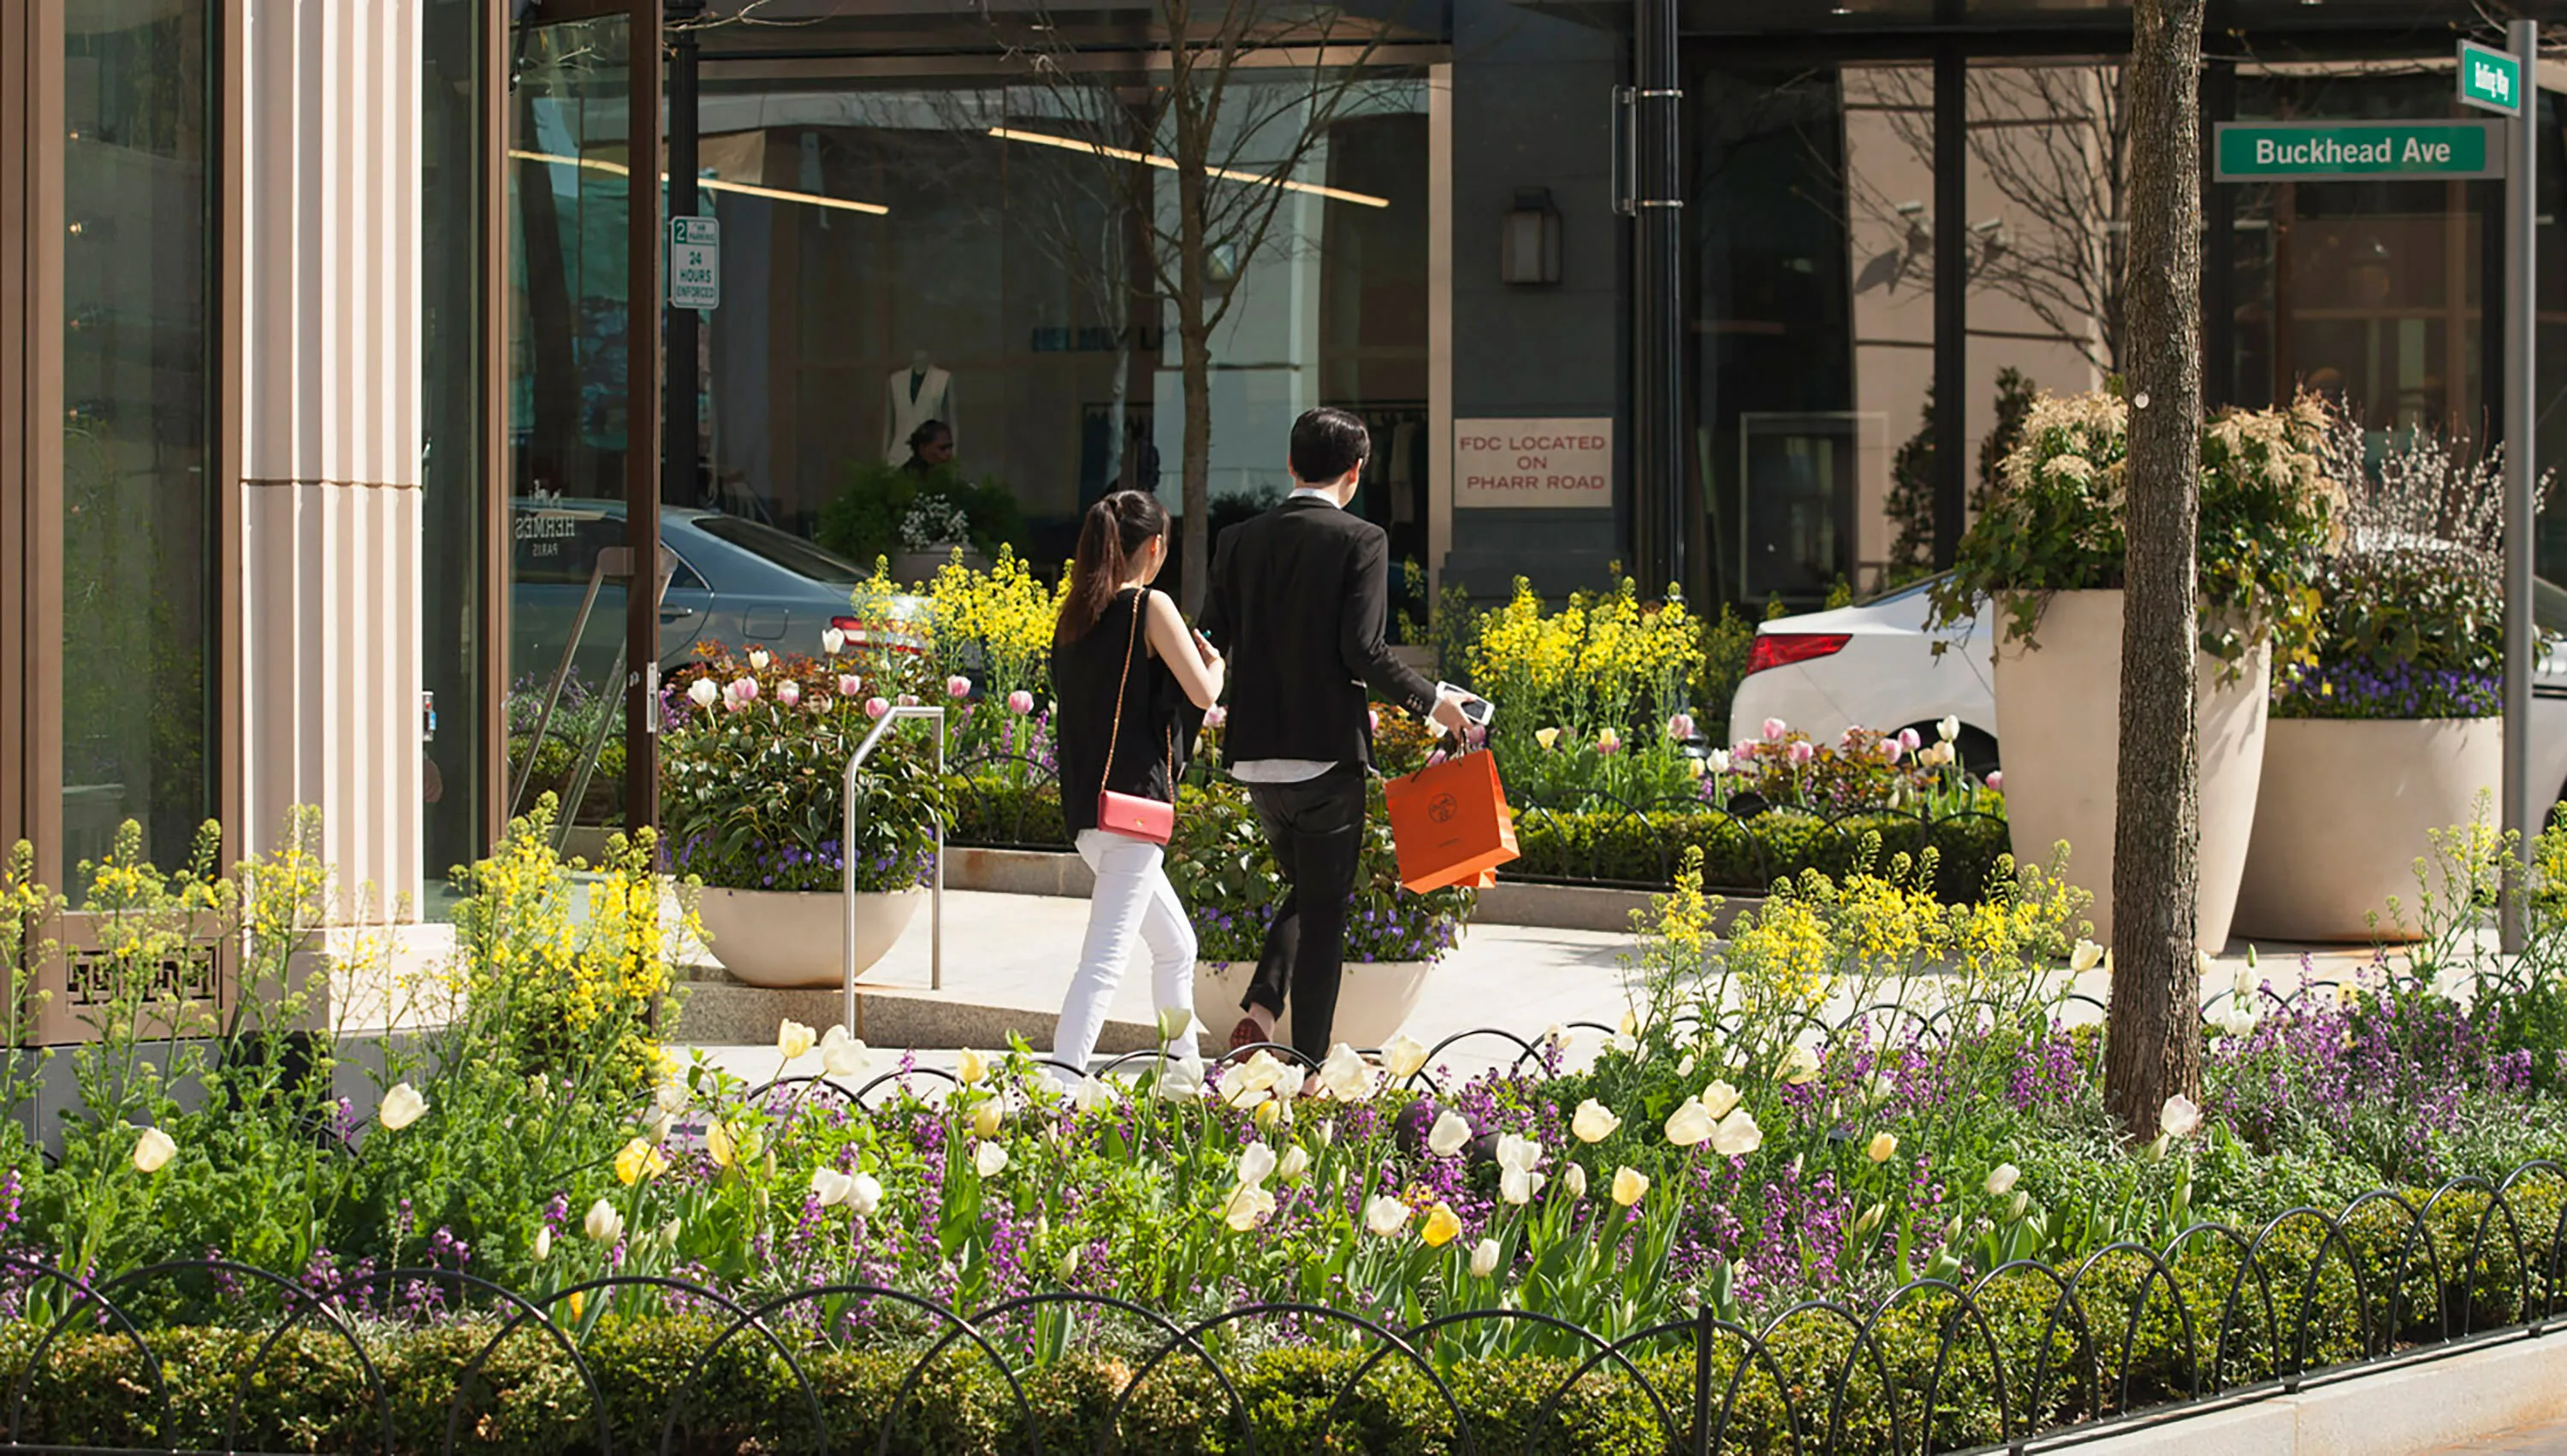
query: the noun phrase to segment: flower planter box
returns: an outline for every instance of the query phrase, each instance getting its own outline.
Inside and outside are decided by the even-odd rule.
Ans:
[[[837,891],[754,891],[707,888],[700,893],[699,912],[714,955],[731,978],[752,986],[784,989],[841,986],[844,978],[844,899]],[[903,934],[927,896],[924,890],[858,894],[855,970],[859,977],[883,959]]]
[[[2124,595],[2121,591],[2072,591],[2051,595],[2038,625],[2038,648],[2009,642],[1995,653],[1995,696],[2011,843],[2018,861],[2047,865],[2058,841],[2070,845],[2067,880],[2095,895],[2091,916],[2098,941],[2111,943]],[[2222,682],[2225,665],[2205,654],[2195,654],[2195,687],[2199,718],[2199,836],[2196,944],[2214,954],[2226,945],[2255,824],[2258,786],[2263,770],[2271,673],[2269,650],[2261,644],[2251,650],[2234,682]]]
[[[2495,792],[2502,772],[2502,720],[2490,718],[2399,721],[2277,720],[2270,725],[2250,848],[2235,916],[2238,934],[2281,941],[2368,942],[2376,936],[2370,917],[2380,915],[2379,936],[2409,940],[2390,920],[2387,902],[2396,896],[2411,922],[2420,889],[2414,862],[2430,852],[2429,833],[2471,822],[2479,794]]]
[[[1380,1047],[1398,1033],[1421,1000],[1434,962],[1350,963],[1344,965],[1330,1039],[1366,1049]],[[1211,1045],[1221,1046],[1241,1016],[1240,1004],[1256,968],[1254,963],[1202,962],[1197,965],[1194,997],[1197,1017],[1211,1031]],[[1284,1044],[1292,1041],[1292,1015],[1288,1005],[1277,1025],[1274,1039]]]

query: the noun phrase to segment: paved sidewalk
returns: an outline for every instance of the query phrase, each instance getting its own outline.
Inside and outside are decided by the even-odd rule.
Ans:
[[[919,1010],[957,1012],[952,1023],[977,1028],[971,1039],[985,1048],[1003,1045],[1009,1028],[1038,1048],[1049,1044],[1049,1018],[1060,1006],[1083,939],[1088,902],[1067,897],[949,891],[945,903],[945,989],[930,991],[929,924],[924,910],[892,953],[860,982],[876,1025],[892,1021],[878,1011],[889,1002],[943,1004]],[[1554,1024],[1618,1023],[1628,1003],[1622,962],[1633,943],[1627,934],[1478,924],[1470,929],[1461,947],[1437,967],[1406,1032],[1431,1046],[1454,1033],[1492,1026],[1535,1037]],[[2351,981],[2372,958],[2364,947],[2299,948],[2263,950],[2258,975],[2283,990],[2309,980]],[[1154,1014],[1146,964],[1129,969],[1108,1012],[1114,1021],[1148,1023]],[[1464,1076],[1512,1060],[1518,1049],[1495,1037],[1455,1046],[1439,1060]],[[707,1046],[724,1066],[754,1081],[776,1070],[771,1045]],[[2216,962],[2204,995],[2225,991],[2246,954],[2242,942]],[[2078,990],[2100,1004],[2109,997],[2109,979],[2099,971],[2078,978]],[[953,1045],[917,1046],[922,1065],[952,1065]],[[1570,1045],[1572,1063],[1593,1053],[1593,1032]],[[2070,1020],[2100,1019],[2099,1005],[2071,1006]],[[834,992],[813,1015],[837,1019]],[[937,1017],[910,1016],[897,1023],[936,1022]]]
[[[2567,1456],[2567,1421],[2522,1429],[2458,1445],[2445,1447],[2418,1456]]]

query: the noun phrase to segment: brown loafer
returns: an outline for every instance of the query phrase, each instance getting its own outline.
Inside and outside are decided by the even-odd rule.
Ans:
[[[1243,1017],[1235,1026],[1229,1037],[1229,1049],[1235,1051],[1265,1042],[1269,1039],[1254,1018]]]

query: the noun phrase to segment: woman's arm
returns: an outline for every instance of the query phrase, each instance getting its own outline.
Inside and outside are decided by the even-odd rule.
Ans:
[[[1199,646],[1171,596],[1153,591],[1148,595],[1148,637],[1153,651],[1167,665],[1178,684],[1197,707],[1209,709],[1220,697],[1225,683],[1224,661],[1207,646]]]

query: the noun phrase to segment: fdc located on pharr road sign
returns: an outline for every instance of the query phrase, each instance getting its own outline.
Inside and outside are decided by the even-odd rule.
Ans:
[[[2429,176],[2449,179],[2499,177],[2505,173],[2497,123],[2472,121],[2385,121],[2379,122],[2233,123],[2216,126],[2215,179],[2222,181],[2340,177]]]
[[[716,308],[720,303],[719,223],[711,217],[679,217],[670,219],[668,270],[669,305],[674,308],[705,310]]]
[[[2520,61],[2508,53],[2461,40],[2458,46],[2458,99],[2465,105],[2505,115],[2516,115],[2524,102]]]

